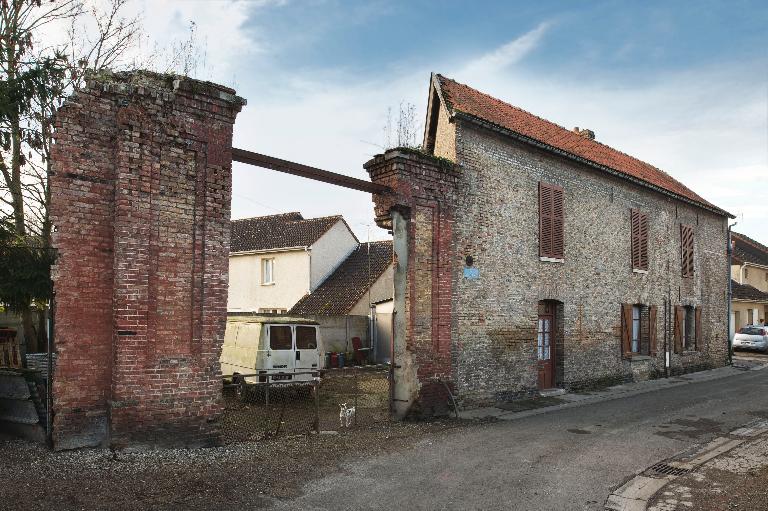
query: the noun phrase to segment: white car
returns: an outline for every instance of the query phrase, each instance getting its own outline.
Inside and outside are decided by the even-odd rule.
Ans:
[[[754,325],[747,325],[741,329],[737,334],[736,332],[733,342],[733,348],[736,349],[768,351],[768,326]]]

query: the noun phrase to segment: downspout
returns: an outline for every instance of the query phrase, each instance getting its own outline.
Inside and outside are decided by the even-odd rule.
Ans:
[[[733,247],[731,237],[732,227],[736,225],[739,222],[735,222],[727,227],[727,243],[728,265],[727,271],[728,285],[727,316],[727,325],[728,353],[728,359],[729,365],[733,365],[733,348],[731,334],[731,320],[732,298],[732,287],[731,268]],[[742,279],[744,265],[742,265],[740,271],[740,280],[744,280]]]

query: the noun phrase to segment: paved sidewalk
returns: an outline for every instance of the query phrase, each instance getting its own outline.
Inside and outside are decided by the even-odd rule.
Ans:
[[[744,438],[741,442],[682,476],[675,479],[655,494],[646,508],[650,511],[676,511],[693,509],[703,511],[748,510],[761,510],[768,509],[768,443],[768,421],[765,420],[733,432],[729,436],[736,439],[730,442],[737,442],[740,437]]]
[[[697,372],[674,377],[624,384],[611,387],[598,391],[579,393],[565,393],[561,395],[545,397],[540,399],[546,406],[537,406],[537,400],[530,400],[531,408],[519,411],[505,409],[498,407],[490,407],[470,409],[458,412],[461,419],[482,419],[513,420],[563,409],[614,400],[680,386],[726,378],[745,371],[753,371],[766,369],[765,361],[748,359],[750,360],[734,360],[734,365],[710,370]]]

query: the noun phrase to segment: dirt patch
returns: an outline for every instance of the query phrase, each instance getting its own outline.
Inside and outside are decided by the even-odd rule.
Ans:
[[[216,507],[243,507],[250,509],[269,506],[269,498],[285,498],[297,496],[306,481],[338,471],[341,463],[365,457],[408,449],[423,438],[435,439],[464,427],[479,427],[463,421],[444,420],[426,423],[389,422],[359,430],[354,429],[333,435],[305,435],[253,442],[246,442],[210,449],[156,451],[128,453],[97,449],[53,453],[40,446],[17,440],[0,439],[0,501],[4,510],[55,509],[116,509],[177,509],[200,510]]]

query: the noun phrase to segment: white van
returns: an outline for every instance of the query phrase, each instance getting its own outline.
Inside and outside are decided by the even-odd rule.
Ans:
[[[320,340],[318,322],[294,317],[272,316],[241,316],[228,318],[220,361],[223,378],[236,380],[239,375],[245,376],[240,381],[251,383],[277,382],[308,383],[319,379],[320,357],[318,348]]]

